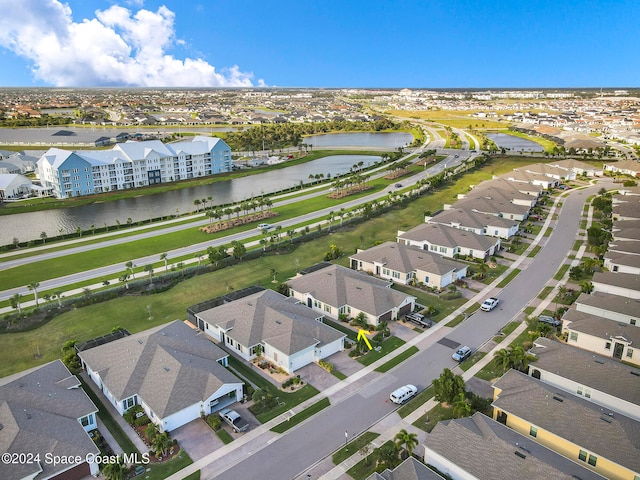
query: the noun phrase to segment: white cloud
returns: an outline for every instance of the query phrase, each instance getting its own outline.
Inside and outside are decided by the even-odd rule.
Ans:
[[[240,71],[237,65],[217,71],[215,67],[201,58],[186,58],[181,60],[165,52],[175,45],[184,45],[184,40],[176,39],[174,24],[175,13],[163,6],[154,12],[141,8],[135,12],[116,4],[107,9],[96,11],[94,18],[74,23],[70,7],[57,0],[1,0],[3,13],[0,17],[0,46],[30,60],[34,77],[56,86],[191,86],[196,87],[215,86],[252,86],[253,74]],[[142,1],[129,1],[129,3],[142,5]]]

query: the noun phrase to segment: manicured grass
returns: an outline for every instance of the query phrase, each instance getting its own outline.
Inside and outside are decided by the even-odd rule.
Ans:
[[[482,168],[468,174],[463,178],[421,197],[401,208],[395,208],[380,216],[354,226],[348,226],[328,237],[321,237],[289,252],[265,256],[190,279],[165,292],[146,296],[128,296],[71,311],[57,317],[37,329],[26,332],[0,334],[0,377],[11,374],[60,358],[62,346],[69,340],[85,341],[108,333],[116,326],[121,326],[134,333],[177,319],[185,319],[185,309],[189,306],[249,285],[260,284],[268,288],[272,287],[270,269],[276,269],[279,278],[290,278],[300,270],[322,260],[332,243],[346,252],[369,247],[380,242],[395,241],[397,229],[407,230],[424,221],[424,212],[441,210],[443,203],[452,203],[458,193],[467,192],[469,184],[475,184],[516,167],[531,163],[531,159],[506,157],[488,162]],[[432,319],[436,321],[444,318],[464,303],[464,298],[444,302],[434,296],[427,304],[433,304],[439,311]],[[26,278],[40,281],[45,270],[53,266],[41,261]],[[63,258],[63,262],[74,262],[79,269],[85,269],[82,260],[74,255]],[[126,260],[133,258],[125,245],[116,247],[125,252]],[[3,275],[1,281],[7,282],[14,275]],[[143,244],[144,255],[149,255],[148,245]],[[410,294],[421,297],[413,288]],[[152,312],[149,320],[147,305]],[[107,248],[96,251],[105,254]],[[154,239],[159,243],[165,236]],[[169,250],[159,247],[160,252]],[[63,274],[56,270],[55,276]],[[192,237],[187,243],[193,243]]]
[[[570,264],[565,264],[560,267],[560,268],[556,274],[554,275],[554,279],[560,281],[564,276],[570,267]]]
[[[334,368],[333,368],[330,373],[336,377],[340,380],[344,380],[345,379],[349,377],[336,369]]]
[[[503,288],[507,286],[507,285],[522,271],[516,268],[517,269],[513,269],[498,285],[497,284],[498,288]]]
[[[442,404],[438,404],[431,410],[414,422],[413,426],[430,433],[438,422],[454,418],[453,412],[453,408],[445,408]]]
[[[356,343],[357,340],[357,332],[349,328],[345,325],[339,322],[335,322],[335,321],[324,318],[323,323],[324,323],[343,333],[345,333],[349,339]]]
[[[193,473],[184,478],[183,480],[200,480],[200,471],[197,471]]]
[[[174,457],[168,461],[156,464],[150,464],[146,467],[151,470],[140,476],[141,480],[161,480],[166,478],[181,470],[189,465],[193,463],[191,459],[185,451],[181,449],[181,451]]]
[[[537,298],[544,300],[554,288],[553,286],[545,286],[538,295]],[[529,308],[535,309],[534,307],[526,307]]]
[[[552,228],[546,228],[543,234],[544,237],[549,237],[551,234],[553,230]]]
[[[446,326],[452,328],[463,322],[466,318],[475,312],[480,308],[480,303],[474,303],[461,314],[458,315],[453,319],[446,324]]]
[[[501,362],[499,362],[494,358],[474,376],[488,381],[492,381],[498,378],[504,374]],[[522,345],[528,338],[529,333],[527,329],[526,329],[511,342],[509,346],[515,346]]]
[[[379,351],[374,349],[370,350],[366,354],[362,356],[357,359],[363,365],[367,366],[373,363],[389,353],[394,350],[406,343],[406,342],[399,338],[392,336],[382,342],[381,347]]]
[[[534,257],[542,248],[541,246],[537,245],[531,250],[527,256],[530,257]]]
[[[229,432],[222,428],[221,428],[215,432],[216,434],[224,444],[228,444],[232,442],[234,439]]]
[[[431,385],[416,396],[397,410],[397,412],[401,418],[405,418],[423,405],[434,396],[434,389]]]
[[[582,240],[576,240],[576,242],[574,242],[574,244],[572,248],[573,251],[578,251],[581,246],[582,246],[583,242]]]
[[[271,431],[278,433],[282,433],[290,429],[324,409],[330,406],[330,401],[326,397],[291,417],[286,421],[279,424],[272,428]]]
[[[499,344],[503,339],[514,331],[520,324],[520,322],[509,322],[505,327],[501,329],[501,332],[505,335],[498,338],[500,339],[495,341]]]
[[[483,358],[486,354],[486,352],[475,352],[472,356],[466,359],[462,362],[460,364],[460,368],[464,371],[466,371]]]
[[[403,362],[411,356],[419,351],[418,347],[412,346],[410,348],[398,355],[394,358],[385,363],[379,367],[374,370],[378,372],[384,373]]]
[[[83,389],[98,409],[98,417],[106,427],[123,450],[126,453],[146,453],[144,452],[139,452],[137,448],[120,426],[110,414],[101,400],[79,375],[78,378],[82,384]]]
[[[378,433],[367,431],[349,442],[344,446],[335,452],[332,456],[332,460],[335,465],[339,465],[347,459],[356,453],[359,449],[375,440],[379,435]]]
[[[429,293],[423,290],[399,284],[395,284],[393,288],[409,295],[416,297],[416,301],[422,305],[431,306],[436,309],[436,313],[433,315],[426,315],[433,321],[437,322],[446,317],[466,302],[466,299],[461,298],[450,300],[441,299],[441,298],[434,294]]]
[[[500,264],[496,264],[495,268],[488,269],[485,278],[477,280],[484,284],[489,285],[507,270],[509,266]],[[520,244],[522,245],[527,246],[524,244]]]
[[[379,449],[374,449],[368,456],[368,457],[362,460],[345,472],[355,480],[365,480],[374,472],[378,469],[384,470],[385,465],[381,465],[378,452]],[[382,445],[389,445],[393,443],[391,439]]]

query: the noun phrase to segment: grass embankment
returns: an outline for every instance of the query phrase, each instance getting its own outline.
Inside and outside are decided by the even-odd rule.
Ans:
[[[328,398],[324,398],[317,402],[272,428],[271,431],[278,433],[283,433],[306,420],[322,410],[330,406],[330,402]]]
[[[338,465],[356,453],[364,446],[370,443],[378,437],[378,433],[367,431],[357,437],[335,452],[332,457],[332,460],[335,465]]]
[[[355,248],[367,248],[379,242],[395,241],[397,229],[407,230],[423,222],[425,210],[438,211],[444,202],[451,203],[457,194],[468,189],[468,184],[474,184],[525,163],[522,159],[517,158],[512,161],[507,158],[497,162],[492,162],[446,188],[422,197],[402,208],[395,209],[371,220],[307,243],[291,252],[264,256],[258,259],[240,263],[222,270],[190,279],[165,292],[147,296],[127,296],[72,311],[59,316],[33,331],[0,334],[0,376],[4,376],[60,358],[62,346],[69,340],[83,341],[109,333],[115,326],[121,326],[134,333],[177,319],[185,319],[185,309],[189,306],[223,294],[231,290],[257,284],[270,288],[272,279],[271,268],[277,271],[277,279],[282,280],[294,276],[298,271],[323,259],[331,244],[338,245],[344,252],[355,252]],[[45,267],[41,263],[39,269],[34,270],[29,281],[40,280]],[[65,257],[64,262],[77,262],[74,255]],[[426,292],[410,293],[420,298],[427,298]],[[443,308],[436,318],[442,318],[446,316]]]

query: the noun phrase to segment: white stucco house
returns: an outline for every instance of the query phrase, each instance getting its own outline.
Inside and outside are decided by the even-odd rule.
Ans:
[[[508,240],[517,234],[520,225],[518,221],[494,215],[467,209],[457,208],[455,204],[450,208],[442,211],[433,216],[425,216],[425,223],[439,224],[456,228],[472,232],[479,235],[484,235],[498,237]]]
[[[179,320],[172,322],[77,353],[83,367],[105,396],[121,415],[135,405],[140,405],[148,416],[161,432],[173,430],[201,416],[209,414],[243,397],[243,382],[226,368],[228,354],[200,333]]]
[[[272,290],[264,290],[194,314],[196,323],[208,336],[232,349],[238,355],[248,361],[256,356],[256,349],[259,345],[263,356],[290,374],[310,363],[322,360],[344,349],[345,334],[323,323],[323,315],[304,305],[294,298],[287,297]]]

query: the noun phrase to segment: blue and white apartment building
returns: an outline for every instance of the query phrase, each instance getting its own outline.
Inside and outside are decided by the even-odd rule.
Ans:
[[[135,188],[231,171],[232,167],[231,149],[222,139],[197,135],[192,141],[183,141],[164,145],[160,140],[140,141],[131,141],[119,143],[109,150],[93,150],[71,151],[53,148],[44,153],[37,163],[37,170],[43,187],[52,189],[56,198],[67,198]]]

